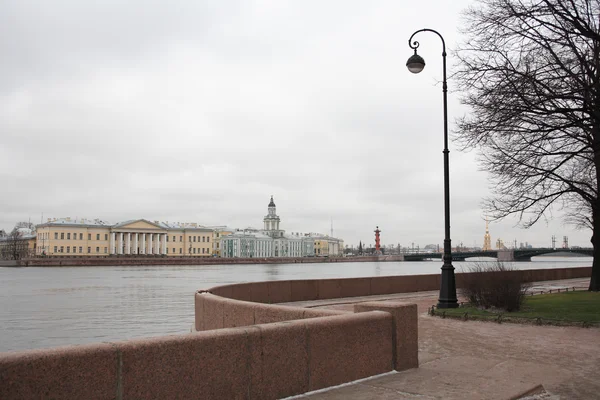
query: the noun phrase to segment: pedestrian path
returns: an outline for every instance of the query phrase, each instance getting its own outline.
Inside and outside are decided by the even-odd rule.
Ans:
[[[600,363],[600,328],[540,326],[443,319],[427,315],[426,310],[437,302],[437,292],[417,292],[390,295],[290,303],[298,306],[352,311],[354,304],[365,301],[394,300],[417,303],[419,311],[419,368],[397,373],[386,374],[358,382],[303,395],[295,398],[312,400],[361,399],[387,400],[392,399],[552,399],[600,399],[600,376],[598,370]],[[586,287],[589,282],[585,278],[559,281],[537,282],[531,286],[537,288],[547,288]]]

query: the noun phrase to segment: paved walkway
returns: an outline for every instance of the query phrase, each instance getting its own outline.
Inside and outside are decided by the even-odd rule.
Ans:
[[[427,315],[427,308],[436,303],[438,292],[419,292],[390,295],[291,303],[299,306],[353,311],[353,305],[360,302],[389,299],[417,303],[419,311],[419,368],[397,373],[392,373],[331,389],[296,397],[301,399],[322,400],[342,399],[346,400],[363,399],[383,400],[396,399],[550,399],[600,399],[600,329],[592,328],[540,326],[443,319]],[[568,287],[587,287],[590,279],[573,279],[562,281],[539,282],[534,285],[536,291]]]

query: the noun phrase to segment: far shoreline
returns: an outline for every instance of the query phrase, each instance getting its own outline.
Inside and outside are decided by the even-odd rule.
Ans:
[[[150,257],[138,257],[134,256],[124,257],[57,257],[31,258],[14,261],[12,265],[6,264],[0,266],[13,267],[85,267],[108,266],[142,266],[165,265],[208,265],[231,264],[283,264],[306,263],[328,263],[351,262],[380,262],[403,261],[404,257],[399,255],[379,256],[337,257],[292,257],[252,258],[188,257],[166,257],[162,256]]]
[[[90,267],[113,266],[152,266],[203,265],[242,265],[265,264],[289,264],[304,263],[308,264],[325,263],[370,262],[398,262],[405,261],[404,255],[374,255],[372,256],[327,257],[281,257],[259,258],[231,258],[209,257],[176,257],[154,256],[118,256],[96,257],[43,257],[29,258],[20,260],[0,261],[0,267],[22,268],[29,267]],[[439,258],[418,260],[417,262],[441,261]],[[565,256],[549,256],[547,257],[560,258]],[[478,260],[493,262],[495,258],[488,260]],[[576,258],[574,254],[567,258]],[[546,256],[538,256],[535,258],[543,258]],[[521,261],[509,261],[519,263]]]

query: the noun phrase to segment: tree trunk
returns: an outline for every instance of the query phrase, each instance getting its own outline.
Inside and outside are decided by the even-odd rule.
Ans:
[[[598,211],[594,210],[592,218],[593,222],[593,233],[591,241],[593,248],[593,256],[592,273],[589,287],[589,291],[600,291],[600,215],[598,215]]]

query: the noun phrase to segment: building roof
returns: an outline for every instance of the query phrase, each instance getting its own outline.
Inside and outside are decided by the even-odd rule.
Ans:
[[[83,218],[79,219],[72,219],[69,217],[64,218],[48,218],[47,222],[35,226],[37,227],[56,226],[60,225],[65,226],[75,226],[110,227],[113,225],[108,222],[97,219],[92,220]]]
[[[276,207],[275,203],[274,202],[272,194],[271,196],[270,202],[268,206],[269,207]]]
[[[116,228],[128,225],[139,221],[143,221],[162,229],[181,229],[192,230],[213,231],[213,227],[207,227],[197,223],[168,222],[152,221],[144,219],[134,219],[128,220],[114,224],[98,219],[91,220],[83,218],[79,219],[72,219],[68,217],[66,218],[58,218],[50,219],[45,223],[37,225],[36,227],[57,226],[68,226],[91,227],[97,227]]]

